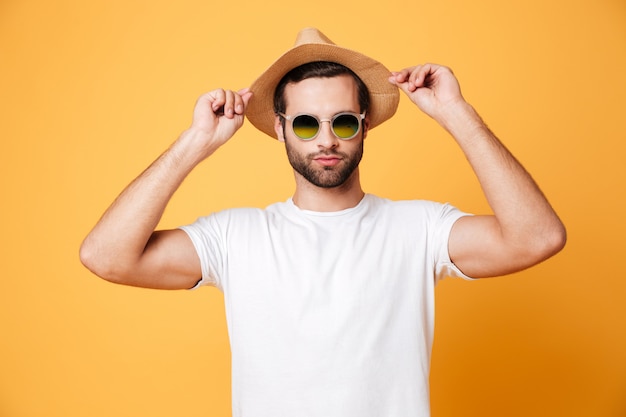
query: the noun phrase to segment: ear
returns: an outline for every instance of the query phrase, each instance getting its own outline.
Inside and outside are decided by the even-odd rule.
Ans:
[[[282,125],[280,116],[276,115],[275,116],[274,129],[279,141],[281,142],[285,142],[283,125]]]

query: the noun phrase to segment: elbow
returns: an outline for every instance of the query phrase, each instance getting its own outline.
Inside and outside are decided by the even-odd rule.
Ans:
[[[557,254],[565,247],[567,240],[567,234],[565,226],[559,221],[545,230],[540,236],[535,245],[535,255],[538,259],[538,262],[545,260]]]
[[[93,246],[86,238],[82,243],[79,249],[79,258],[81,263],[88,269],[92,272],[96,273],[97,268],[98,264],[97,259],[97,255],[95,254],[95,250]]]
[[[79,258],[81,263],[90,271],[97,276],[107,281],[115,283],[123,284],[124,280],[121,277],[115,262],[110,261],[112,258],[101,253],[97,248],[96,244],[86,239],[81,245],[79,251]]]
[[[565,247],[567,240],[567,232],[565,227],[562,222],[559,221],[553,228],[547,239],[549,248],[552,256],[559,252]]]

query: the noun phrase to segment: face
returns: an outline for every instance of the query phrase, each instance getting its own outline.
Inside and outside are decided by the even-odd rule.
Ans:
[[[331,130],[330,123],[322,122],[317,137],[309,141],[304,141],[296,137],[291,128],[290,121],[285,121],[284,133],[278,116],[275,123],[275,129],[279,139],[285,143],[288,159],[297,176],[316,186],[324,188],[334,188],[345,184],[356,172],[363,153],[363,142],[367,133],[368,119],[363,120],[360,132],[353,139],[347,140],[338,139]],[[337,113],[349,111],[360,114],[356,84],[350,74],[329,78],[310,78],[297,83],[287,85],[285,89],[286,115],[294,115],[298,113],[307,113],[315,115],[320,119],[329,119]]]

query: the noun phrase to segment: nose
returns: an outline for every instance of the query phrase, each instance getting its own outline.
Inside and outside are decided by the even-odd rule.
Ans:
[[[339,141],[335,134],[332,131],[331,120],[320,120],[320,130],[317,137],[318,146],[322,148],[328,149],[332,149],[337,147]]]

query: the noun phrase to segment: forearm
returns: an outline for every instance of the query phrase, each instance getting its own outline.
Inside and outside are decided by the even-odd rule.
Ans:
[[[194,146],[194,131],[188,130],[182,134],[180,138],[127,187],[123,191],[106,211],[82,244],[80,254],[82,262],[97,275],[107,278],[112,278],[127,271],[131,271],[139,261],[172,196],[186,177],[203,158]]]
[[[563,226],[558,217],[532,177],[500,141],[490,130],[471,106],[463,101],[450,106],[442,114],[438,121],[454,138],[464,153],[476,175],[486,198],[494,214],[503,239],[507,242],[518,245],[535,246],[561,238],[564,233]]]

